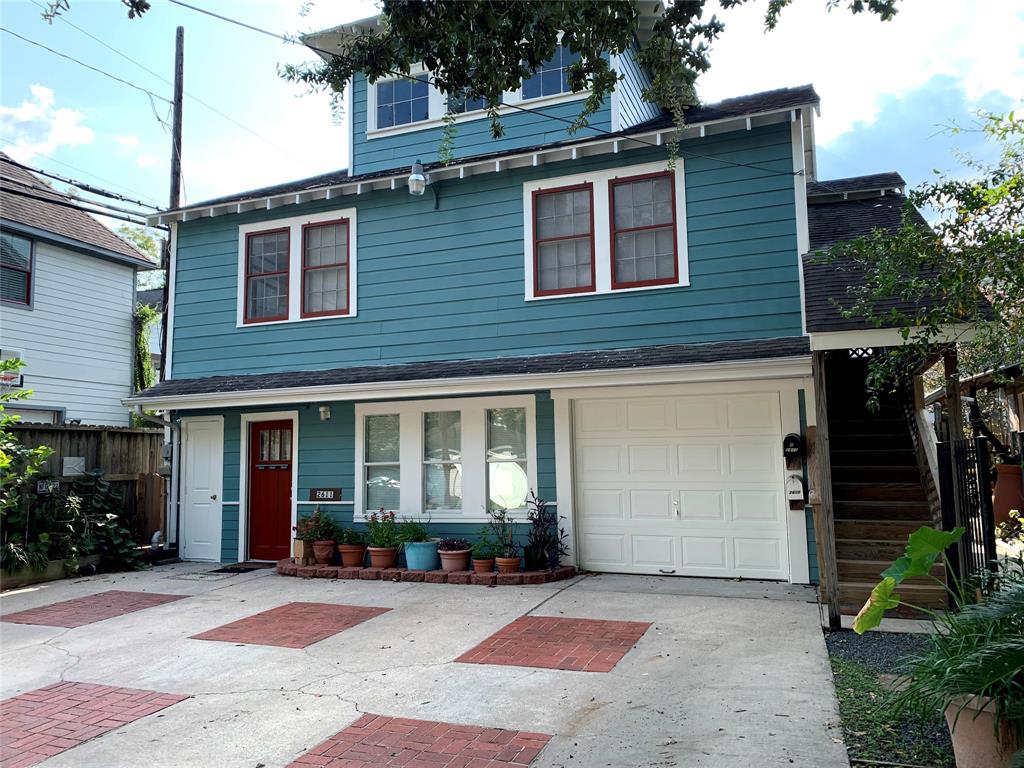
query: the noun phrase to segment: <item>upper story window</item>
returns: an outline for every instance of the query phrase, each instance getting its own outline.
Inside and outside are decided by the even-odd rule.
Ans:
[[[552,57],[535,70],[535,74],[522,82],[522,96],[524,100],[556,95],[571,92],[568,80],[568,68],[580,59],[580,55],[571,51],[560,43]]]
[[[250,233],[246,240],[245,315],[245,322],[261,322],[288,319],[289,269],[289,230],[285,228],[263,232]]]
[[[533,201],[534,211],[534,258],[536,295],[551,295],[594,291],[593,189],[591,184],[580,185],[535,193]]]
[[[409,124],[426,120],[430,118],[430,94],[428,82],[428,75],[424,73],[413,78],[404,78],[377,82],[375,86],[376,90],[376,128],[380,129]]]
[[[6,303],[27,306],[31,304],[31,293],[33,250],[33,243],[29,239],[8,233],[0,233],[0,300]]]
[[[348,309],[348,221],[343,220],[321,224],[308,225],[303,228],[302,305],[302,317],[346,314]]]
[[[239,263],[237,325],[242,326],[356,316],[356,268],[357,264],[356,209],[337,210],[239,226]]]
[[[675,282],[677,278],[674,195],[672,174],[667,172],[654,175],[612,180],[611,185],[611,209],[612,284],[614,288],[655,285]]]
[[[483,110],[485,106],[485,102],[483,98],[469,98],[464,96],[460,97],[450,96],[447,100],[448,110],[454,114],[463,114],[469,112]]]
[[[532,180],[523,184],[525,275],[526,300],[545,299],[584,293],[617,293],[688,285],[684,168],[681,160],[673,171],[668,170],[666,161],[598,170],[556,178]]]

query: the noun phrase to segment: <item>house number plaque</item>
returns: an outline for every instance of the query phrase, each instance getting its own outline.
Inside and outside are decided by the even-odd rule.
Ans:
[[[340,501],[342,488],[311,488],[309,494],[309,501],[314,502]]]

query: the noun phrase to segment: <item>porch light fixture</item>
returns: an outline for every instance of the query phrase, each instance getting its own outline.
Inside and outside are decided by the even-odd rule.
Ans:
[[[427,182],[426,178],[423,173],[423,168],[420,160],[416,160],[412,166],[410,174],[408,178],[408,187],[410,195],[421,196],[425,193]]]
[[[321,421],[329,421],[331,418],[331,410],[330,406],[319,406],[319,415]]]

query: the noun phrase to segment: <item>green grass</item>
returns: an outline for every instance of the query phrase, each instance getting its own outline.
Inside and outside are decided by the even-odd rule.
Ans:
[[[831,661],[839,704],[845,743],[851,760],[861,759],[939,768],[954,768],[955,764],[944,720],[939,712],[932,719],[911,715],[894,718],[891,713],[891,692],[873,671],[858,663],[832,656]]]

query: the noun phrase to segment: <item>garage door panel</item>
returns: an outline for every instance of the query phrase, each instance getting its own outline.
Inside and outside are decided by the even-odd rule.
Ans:
[[[630,564],[626,557],[626,535],[619,533],[584,533],[582,537],[582,543],[587,553],[588,561],[592,566],[596,565],[608,567],[622,567]]]
[[[720,478],[723,474],[724,467],[722,447],[718,442],[701,444],[697,443],[689,443],[678,445],[677,450],[678,456],[679,474],[681,479],[707,480],[714,478]]]
[[[618,433],[625,427],[624,418],[625,403],[620,400],[596,400],[592,401],[580,401],[575,408],[575,427],[578,434],[590,434],[604,432]]]
[[[633,565],[651,569],[651,568],[673,570],[677,568],[678,562],[676,555],[676,540],[673,536],[653,535],[633,535],[632,540],[632,561]]]
[[[672,451],[670,445],[629,445],[628,450],[628,470],[631,475],[638,475],[653,474],[658,477],[662,478],[674,473],[670,458]]]
[[[727,453],[729,457],[728,472],[728,479],[737,482],[770,482],[777,479],[780,465],[775,444],[766,441],[734,440],[727,445]]]
[[[597,444],[579,446],[578,453],[580,460],[580,469],[584,480],[593,477],[597,479],[606,479],[609,475],[618,476],[623,470],[622,454],[624,449],[619,445]]]
[[[680,490],[680,515],[682,519],[693,521],[702,520],[725,521],[725,505],[722,491],[716,490]]]
[[[727,540],[723,537],[702,537],[682,536],[681,540],[682,552],[682,567],[688,569],[714,570],[724,572],[729,571]]]
[[[714,434],[719,432],[725,427],[724,404],[722,397],[689,397],[676,399],[675,403],[676,427],[678,431],[686,433],[700,432]]]
[[[663,432],[670,428],[672,421],[670,414],[672,406],[670,400],[650,399],[628,401],[626,408],[626,429],[631,432]]]
[[[629,491],[630,515],[633,520],[660,520],[667,521],[675,519],[673,504],[674,492],[669,489],[633,489]]]
[[[749,522],[758,523],[782,522],[781,507],[781,495],[776,489],[767,490],[735,490],[730,493],[731,501],[732,520],[739,523]]]
[[[618,489],[603,489],[592,488],[584,490],[581,496],[581,509],[585,510],[588,518],[596,520],[625,520],[626,518],[623,495],[623,491]]]
[[[733,538],[733,545],[735,569],[739,571],[757,572],[761,574],[776,572],[781,569],[781,548],[779,539]]]
[[[727,401],[726,411],[727,415],[726,427],[731,431],[739,431],[751,434],[764,433],[772,434],[780,422],[779,409],[779,399],[776,393],[761,394],[730,397]]]

